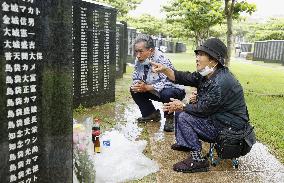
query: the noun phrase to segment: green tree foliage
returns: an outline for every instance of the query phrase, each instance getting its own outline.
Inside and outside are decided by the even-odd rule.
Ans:
[[[168,22],[173,22],[181,24],[183,28],[183,33],[187,34],[187,37],[193,36],[195,39],[196,45],[199,45],[200,41],[204,40],[204,39],[208,38],[209,34],[210,27],[222,22],[223,18],[222,12],[221,10],[222,4],[221,0],[171,0],[169,4],[163,7],[163,9],[166,13],[167,18],[166,18]]]
[[[129,24],[127,25],[135,28],[142,33],[148,34],[151,35],[158,35],[163,32],[162,28],[165,22],[152,16],[148,14],[142,14],[142,15],[136,18],[137,17],[130,17],[128,16],[124,18],[124,22],[125,21]]]
[[[214,26],[211,28],[210,29],[209,33],[210,37],[217,37],[221,39],[222,40],[226,40],[226,34],[227,28],[225,23],[221,23],[223,24],[218,24]]]
[[[235,35],[238,36],[243,37],[248,41],[250,42],[268,40],[284,40],[284,18],[273,18],[266,22],[260,23],[251,23],[241,22],[237,24],[236,25],[234,29]]]
[[[118,17],[119,19],[125,16],[130,10],[134,10],[137,6],[139,4],[143,1],[141,0],[95,0],[96,2],[100,2],[108,4],[112,6],[118,10]]]
[[[162,32],[162,34],[168,36],[172,38],[176,38],[181,39],[188,40],[188,35],[192,35],[189,37],[193,37],[192,31],[188,30],[185,30],[183,26],[181,26],[183,25],[177,22],[167,23],[165,20],[164,22]]]
[[[227,40],[228,54],[228,58],[225,63],[227,66],[230,61],[230,58],[233,45],[232,46],[233,40],[233,19],[237,19],[239,18],[241,13],[243,12],[251,14],[256,10],[256,5],[247,3],[246,0],[241,1],[237,2],[236,0],[225,0],[225,3],[224,14],[226,18],[227,22]]]
[[[129,27],[130,26],[135,28],[142,33],[143,33],[151,35],[160,35],[160,33],[163,37],[180,38],[185,38],[186,36],[192,32],[184,30],[184,28],[180,23],[176,22],[169,23],[162,19],[158,19],[155,17],[148,14],[142,14],[141,16],[137,17],[133,17],[125,16],[123,20],[127,22]]]

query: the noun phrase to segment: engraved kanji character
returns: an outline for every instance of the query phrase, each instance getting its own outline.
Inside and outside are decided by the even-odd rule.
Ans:
[[[21,94],[22,92],[22,88],[20,87],[15,87],[15,94]]]
[[[16,37],[20,37],[20,32],[18,28],[14,28],[16,29],[12,29],[12,36]]]
[[[29,58],[28,57],[28,53],[26,52],[21,52],[21,60],[28,60]]]
[[[19,149],[23,147],[23,141],[19,140],[17,143],[17,148]]]
[[[5,41],[4,42],[5,45],[4,48],[12,48],[11,44],[12,42],[8,40],[7,40]]]
[[[24,156],[24,152],[22,151],[18,151],[17,154],[17,159],[23,158]]]
[[[17,159],[16,155],[14,154],[10,154],[9,157],[9,161],[13,161]]]
[[[16,122],[16,126],[18,127],[22,127],[23,125],[23,120],[21,119],[17,119]]]
[[[13,72],[13,69],[11,65],[10,64],[6,64],[5,68],[5,72]]]
[[[13,182],[17,181],[17,176],[13,174],[11,175],[10,176],[10,182]]]
[[[16,134],[14,133],[9,133],[8,135],[8,139],[11,140],[15,139],[16,138]]]
[[[15,150],[17,148],[16,143],[11,143],[13,144],[9,144],[9,151]]]
[[[33,27],[34,25],[34,18],[28,18],[28,26],[29,26]]]
[[[20,73],[21,69],[21,65],[19,64],[14,64],[14,71],[17,72],[19,71]]]
[[[6,84],[13,84],[14,82],[11,76],[6,76]]]
[[[22,130],[18,130],[17,133],[17,138],[21,138],[23,135],[23,131]]]
[[[17,16],[11,16],[11,24],[19,25],[19,17]]]
[[[14,118],[15,116],[15,114],[13,110],[8,110],[8,114],[7,117],[10,118]]]
[[[10,7],[12,12],[19,12],[19,8],[18,4],[11,4]]]
[[[17,83],[21,83],[22,81],[22,79],[20,75],[15,75],[14,78],[14,82]]]
[[[3,24],[5,24],[9,25],[10,23],[10,19],[11,21],[10,17],[9,17],[6,15],[4,15],[2,19],[3,19]]]
[[[11,7],[5,2],[3,3],[2,4],[2,11],[10,11],[9,8]]]
[[[3,28],[4,32],[4,36],[11,36],[11,32],[10,34],[11,30],[12,29],[8,29],[7,26],[4,30]]]
[[[8,129],[14,129],[15,127],[15,123],[13,121],[9,121],[8,124]]]
[[[21,17],[20,20],[20,24],[24,26],[28,25],[27,24],[27,18],[25,17]]]

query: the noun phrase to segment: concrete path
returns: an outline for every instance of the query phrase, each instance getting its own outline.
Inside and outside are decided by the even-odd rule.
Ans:
[[[146,129],[149,135],[149,143],[151,156],[153,160],[157,161],[160,167],[160,171],[156,173],[156,182],[159,183],[207,183],[226,183],[231,182],[254,183],[284,183],[284,166],[272,155],[268,151],[267,147],[258,142],[253,147],[253,148],[249,154],[243,157],[239,158],[239,169],[234,169],[230,160],[223,160],[220,164],[215,167],[211,166],[209,172],[195,173],[177,173],[172,170],[172,165],[184,159],[189,155],[185,152],[182,152],[171,150],[171,145],[175,142],[174,133],[163,132],[163,127],[165,119],[163,119],[159,122],[150,122],[139,126]],[[127,111],[128,119],[136,119],[140,114],[138,109],[134,104],[127,107]],[[208,143],[203,143],[203,154],[207,154],[209,146]],[[155,103],[156,108],[162,107],[159,103]],[[130,114],[132,118],[128,118]]]

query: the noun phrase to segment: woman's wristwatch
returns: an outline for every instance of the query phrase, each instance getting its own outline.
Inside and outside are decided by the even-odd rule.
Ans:
[[[186,107],[186,104],[184,103],[182,103],[182,110],[184,111]]]

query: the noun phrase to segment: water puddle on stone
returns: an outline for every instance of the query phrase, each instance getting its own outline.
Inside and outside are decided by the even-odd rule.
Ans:
[[[149,133],[153,159],[159,163],[161,169],[157,174],[158,178],[158,182],[203,182],[242,182],[249,183],[253,182],[276,183],[284,182],[284,166],[271,154],[269,152],[266,146],[259,142],[254,145],[250,153],[245,156],[239,158],[239,169],[234,169],[230,160],[222,160],[220,164],[215,167],[211,166],[209,172],[190,174],[183,174],[177,173],[172,170],[172,165],[182,159],[181,156],[187,157],[187,154],[174,151],[170,149],[170,145],[174,142],[174,133],[166,133],[162,130],[166,119],[162,118],[160,122],[150,122],[142,126],[147,129]],[[126,124],[130,123],[137,124],[136,119],[141,116],[139,109],[135,104],[131,104],[126,107],[124,116]],[[153,102],[154,106],[161,111],[161,116],[163,116],[163,112],[161,110],[162,104],[158,102]],[[137,129],[141,125],[130,125],[134,133],[139,131]],[[205,153],[207,150],[205,146]]]
[[[147,128],[149,135],[151,151],[151,155],[154,161],[158,163],[160,169],[156,174],[158,183],[167,182],[198,182],[202,183],[211,182],[225,183],[230,182],[240,182],[249,183],[253,182],[268,183],[277,183],[284,182],[284,167],[273,155],[269,153],[268,148],[264,145],[258,142],[253,147],[250,153],[243,157],[239,158],[239,165],[238,169],[234,169],[230,160],[222,160],[220,164],[215,167],[211,166],[209,172],[187,174],[174,172],[172,169],[173,164],[182,160],[188,156],[188,153],[174,151],[170,149],[170,145],[174,142],[174,133],[164,133],[163,128],[165,121],[162,110],[162,104],[158,102],[153,102],[157,110],[160,109],[162,118],[160,122],[149,122],[145,124],[138,124],[136,119],[141,116],[139,109],[132,101],[129,105],[125,106],[117,106],[119,112],[121,111],[121,107],[125,108],[124,113],[117,113],[116,117],[117,123],[114,129],[120,131],[127,139],[132,140],[138,139],[142,132],[143,128]],[[206,153],[208,148],[208,143],[205,143],[204,150]]]
[[[138,126],[142,126],[146,127],[153,126],[155,127],[155,132],[154,130],[153,134],[155,141],[163,141],[165,136],[164,133],[163,129],[165,122],[165,118],[163,118],[162,103],[154,101],[153,102],[153,103],[156,109],[159,109],[161,114],[162,119],[159,121],[152,121],[147,123],[150,123],[146,125],[145,123],[140,125]],[[125,112],[124,118],[126,122],[126,127],[128,124],[132,124],[130,125],[129,126],[133,128],[128,130],[131,131],[137,132],[139,131],[135,128],[141,128],[139,127],[138,127],[137,122],[137,118],[141,117],[141,114],[139,109],[137,105],[133,104],[131,104],[126,107]],[[134,124],[136,124],[136,125],[131,125]]]

